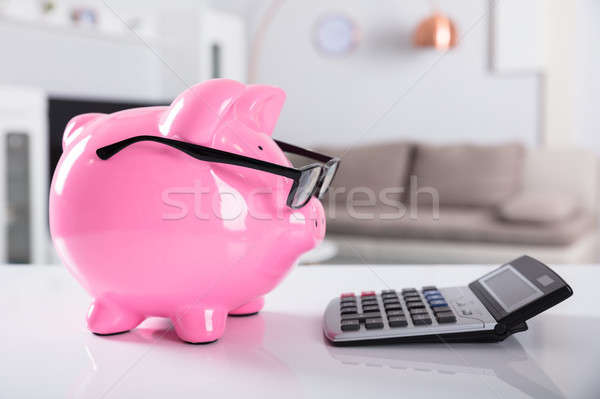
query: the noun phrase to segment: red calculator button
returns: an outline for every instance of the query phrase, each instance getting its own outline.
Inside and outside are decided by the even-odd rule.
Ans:
[[[340,297],[343,298],[354,297],[355,295],[354,293],[350,292],[346,293],[342,293]]]
[[[376,295],[375,291],[364,291],[361,293],[361,297],[371,296],[375,296]]]

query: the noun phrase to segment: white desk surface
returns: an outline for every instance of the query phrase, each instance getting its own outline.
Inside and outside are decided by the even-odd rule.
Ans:
[[[321,333],[321,314],[330,299],[344,291],[391,288],[435,284],[439,286],[464,285],[491,269],[478,266],[313,266],[296,268],[276,290],[268,295],[265,309],[257,317],[229,318],[226,333],[219,342],[208,345],[190,345],[179,341],[170,328],[170,324],[162,319],[150,319],[130,333],[106,337],[95,336],[86,330],[84,320],[89,298],[64,268],[55,266],[0,266],[0,397],[15,398],[151,398],[208,397],[255,398],[339,398],[432,397],[447,398],[600,397],[600,289],[600,266],[563,266],[554,268],[573,288],[575,296],[529,321],[529,331],[515,335],[500,343],[484,344],[411,344],[362,347],[331,347]]]

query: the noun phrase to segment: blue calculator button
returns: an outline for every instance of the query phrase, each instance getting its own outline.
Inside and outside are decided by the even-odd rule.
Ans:
[[[448,306],[448,304],[443,300],[434,300],[430,302],[429,303],[430,307],[434,308],[435,307],[444,306]]]
[[[423,294],[426,298],[429,295],[440,295],[440,292],[437,290],[430,290],[426,291],[423,291]]]
[[[427,295],[426,298],[428,301],[437,300],[444,300],[443,296],[438,294],[434,294],[436,295]]]

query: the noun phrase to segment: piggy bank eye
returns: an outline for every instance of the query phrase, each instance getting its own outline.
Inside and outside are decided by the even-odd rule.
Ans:
[[[259,145],[258,148],[258,149],[262,151],[263,149],[263,147]]]

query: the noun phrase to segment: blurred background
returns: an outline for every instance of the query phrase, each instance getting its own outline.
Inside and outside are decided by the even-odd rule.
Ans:
[[[0,0],[0,257],[3,263],[57,263],[48,234],[47,205],[49,182],[61,151],[61,137],[68,119],[83,112],[111,112],[137,106],[167,104],[189,85],[210,78],[227,77],[245,82],[277,85],[287,92],[287,100],[274,134],[276,138],[342,156],[342,167],[335,184],[341,194],[324,200],[328,213],[328,233],[324,244],[302,259],[304,263],[497,263],[527,253],[550,263],[590,263],[598,261],[598,157],[600,153],[600,58],[600,2],[593,0],[442,0],[436,1],[292,0],[144,0]]]

